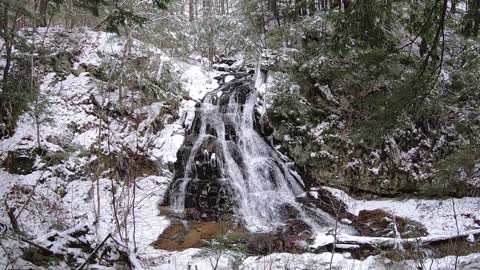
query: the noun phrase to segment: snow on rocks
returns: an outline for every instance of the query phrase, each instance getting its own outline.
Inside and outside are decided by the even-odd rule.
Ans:
[[[183,85],[187,92],[189,96],[196,100],[203,98],[207,93],[215,89],[219,86],[216,80],[212,78],[220,74],[220,72],[214,71],[209,72],[200,66],[184,64],[179,64],[179,67],[185,70],[182,76],[184,83]]]
[[[358,215],[361,210],[369,210],[382,209],[394,215],[410,219],[419,222],[425,226],[430,236],[456,234],[456,223],[458,223],[460,233],[476,230],[480,229],[480,198],[472,197],[445,199],[413,199],[397,200],[393,199],[371,200],[356,200],[341,190],[325,187],[329,191],[335,196],[346,204],[350,213]],[[456,220],[454,216],[454,207],[455,205]]]

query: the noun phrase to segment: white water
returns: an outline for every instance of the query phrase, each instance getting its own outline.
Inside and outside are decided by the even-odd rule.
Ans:
[[[296,202],[296,197],[304,192],[302,180],[287,167],[279,154],[255,129],[255,107],[257,99],[257,93],[251,81],[243,80],[230,83],[207,95],[197,112],[197,121],[201,121],[201,126],[192,147],[186,165],[184,176],[170,198],[170,204],[178,211],[182,211],[185,206],[186,188],[189,182],[197,180],[195,159],[199,154],[203,155],[203,160],[219,171],[221,181],[229,187],[233,196],[235,214],[244,224],[247,229],[254,232],[272,231],[285,223],[285,217],[281,215],[281,207],[287,205],[296,212],[298,217],[308,223],[314,230],[319,228],[319,224],[331,219],[328,215],[317,209],[310,209],[308,216],[301,205]],[[216,149],[209,151],[202,147],[208,140],[216,140]],[[226,126],[231,126],[230,130],[234,129],[235,139],[226,131]],[[314,218],[307,217],[313,214]],[[243,95],[245,102],[241,101]]]

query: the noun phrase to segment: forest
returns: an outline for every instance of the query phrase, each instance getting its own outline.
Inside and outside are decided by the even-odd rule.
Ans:
[[[468,270],[480,268],[480,0],[0,0],[0,269],[98,269],[231,270],[283,269],[287,270],[378,269]]]

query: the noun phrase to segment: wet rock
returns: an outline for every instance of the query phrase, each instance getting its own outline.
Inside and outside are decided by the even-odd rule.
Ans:
[[[259,233],[253,234],[248,238],[247,245],[247,249],[249,253],[261,255],[265,255],[273,253],[280,253],[284,252],[293,253],[299,253],[304,251],[305,243],[305,236],[290,235],[286,233],[280,232],[274,233]]]
[[[240,234],[247,233],[243,230],[238,228],[234,230],[232,224],[211,222],[193,222],[195,223],[181,224],[174,224],[165,229],[155,242],[151,244],[156,248],[169,251],[182,251],[191,248],[200,248],[206,246],[208,240],[212,240],[218,235],[223,235],[232,233],[235,234]]]
[[[312,227],[302,220],[298,218],[293,218],[287,220],[285,225],[278,228],[276,232],[262,233],[255,233],[250,235],[247,242],[247,249],[250,253],[255,254],[263,255],[280,252],[296,253],[305,251],[305,249],[312,240]]]
[[[183,215],[184,219],[189,220],[196,221],[200,221],[201,219],[201,212],[194,208],[186,208],[184,211]]]
[[[228,142],[227,144],[228,150],[231,156],[237,165],[242,168],[244,167],[243,163],[243,159],[239,149],[238,147],[239,146],[234,143]]]
[[[229,120],[227,117],[224,117],[225,127],[225,140],[234,142],[235,144],[237,141],[237,135],[234,126],[235,124],[230,122],[230,118]]]
[[[345,217],[347,211],[347,207],[345,203],[338,199],[326,189],[315,189],[317,190],[310,191],[306,193],[302,196],[297,198],[298,202],[310,207],[315,208],[321,209],[326,212],[334,216],[341,216]]]
[[[279,213],[283,219],[287,220],[288,219],[293,219],[298,217],[299,213],[299,212],[296,208],[289,204],[282,204],[280,208]]]
[[[297,218],[298,219],[293,219],[287,220],[287,222],[283,230],[283,233],[287,235],[296,236],[300,238],[298,239],[305,240],[311,239],[312,235],[312,227],[302,220]]]
[[[261,119],[260,122],[261,127],[260,128],[263,135],[269,137],[267,136],[271,136],[274,132],[275,131],[273,127],[270,122],[266,116],[265,114]]]
[[[196,217],[192,220],[196,220],[200,219],[208,221],[215,221],[222,220],[233,213],[233,209],[232,195],[230,189],[225,185],[219,181],[205,180],[198,180],[188,182],[185,200],[185,209],[192,209],[188,211],[193,215],[186,215],[185,219]]]

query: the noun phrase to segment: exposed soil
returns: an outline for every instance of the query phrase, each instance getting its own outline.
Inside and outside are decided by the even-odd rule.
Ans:
[[[233,228],[232,224],[212,222],[192,222],[185,225],[183,224],[172,224],[166,229],[164,231],[152,245],[156,248],[171,251],[182,251],[191,248],[198,248],[206,246],[209,240],[213,239],[217,236],[227,234],[227,233],[240,235],[248,233],[247,231],[241,228]]]

